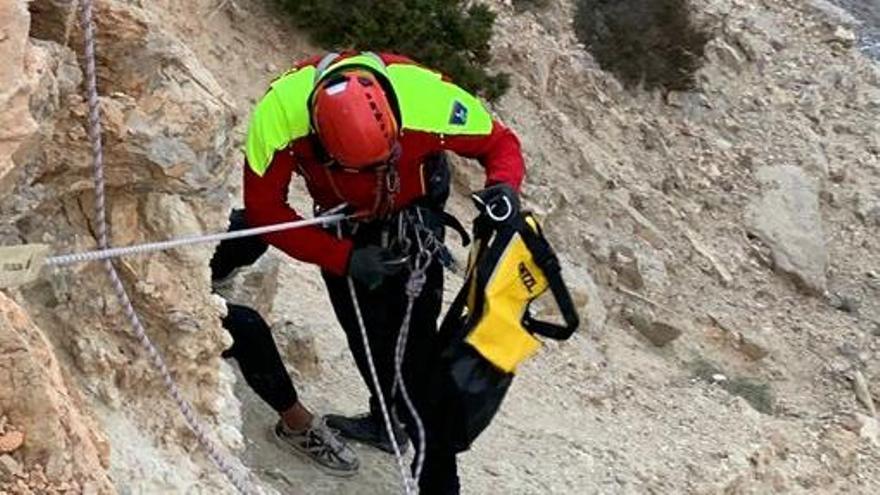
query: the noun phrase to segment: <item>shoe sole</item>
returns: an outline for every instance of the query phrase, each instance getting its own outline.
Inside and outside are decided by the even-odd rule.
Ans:
[[[324,465],[316,460],[311,456],[279,438],[275,433],[273,426],[268,429],[267,433],[270,441],[280,448],[308,461],[312,465],[324,473],[339,478],[349,478],[355,476],[359,471],[359,460],[356,467],[350,471],[335,470],[329,467]]]

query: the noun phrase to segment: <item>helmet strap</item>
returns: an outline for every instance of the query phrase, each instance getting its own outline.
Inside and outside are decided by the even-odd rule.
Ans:
[[[368,209],[357,213],[366,219],[387,218],[393,211],[396,198],[401,189],[401,182],[396,159],[388,162],[365,169],[355,169],[345,168],[333,160],[323,168],[326,177],[335,195],[340,202],[347,202],[333,177],[333,169],[351,173],[372,173],[375,179],[374,198],[373,205]]]

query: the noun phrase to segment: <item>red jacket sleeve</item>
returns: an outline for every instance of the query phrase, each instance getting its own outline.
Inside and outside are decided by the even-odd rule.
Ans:
[[[524,161],[519,140],[513,132],[499,122],[494,121],[491,134],[484,136],[448,136],[442,138],[441,147],[465,157],[477,159],[485,168],[487,186],[499,183],[506,183],[519,192],[525,173]]]
[[[246,219],[250,227],[256,227],[302,219],[287,203],[288,188],[294,171],[294,162],[292,156],[280,151],[274,157],[271,165],[262,177],[253,172],[245,162],[244,170],[244,198]],[[298,260],[316,264],[337,275],[345,274],[352,246],[351,241],[337,238],[316,225],[297,229],[266,234],[262,237],[266,242]]]

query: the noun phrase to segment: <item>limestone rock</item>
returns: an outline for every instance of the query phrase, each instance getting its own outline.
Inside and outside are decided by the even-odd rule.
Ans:
[[[7,454],[0,455],[0,474],[3,478],[8,480],[14,478],[23,477],[23,470],[21,466],[14,458]]]
[[[650,315],[646,313],[638,311],[634,311],[627,315],[627,320],[647,339],[654,345],[658,347],[663,347],[677,339],[682,335],[682,331],[679,326],[665,320],[659,319],[655,319]]]
[[[611,249],[610,261],[613,269],[617,274],[617,279],[620,284],[628,288],[635,290],[641,290],[645,285],[639,267],[639,261],[635,253],[631,248],[624,246],[616,246]]]
[[[94,3],[98,37],[98,69],[105,156],[106,190],[111,241],[117,246],[223,229],[229,208],[224,183],[235,162],[235,107],[197,57],[152,14],[132,2],[109,0]],[[82,31],[76,22],[67,30],[73,2],[32,1],[37,33],[44,39],[28,42],[27,1],[4,2],[0,8],[0,32],[10,36],[0,43],[1,64],[0,82],[0,177],[14,165],[15,173],[0,181],[0,237],[48,243],[57,251],[94,249],[94,200],[90,151],[85,125],[87,110],[81,91],[82,77],[74,51],[82,46]],[[188,491],[182,480],[192,473],[210,493],[221,493],[228,484],[208,462],[180,462],[194,447],[192,437],[121,311],[99,264],[83,264],[52,273],[47,279],[21,290],[28,312],[53,343],[44,353],[66,352],[64,362],[90,396],[112,413],[124,405],[145,442],[168,446],[147,457],[133,455],[113,464],[114,480],[139,471],[147,487],[155,475],[169,491]],[[208,264],[212,246],[199,246],[153,255],[126,258],[115,263],[145,327],[180,385],[183,395],[192,402],[212,433],[221,408],[237,407],[231,385],[225,383],[220,371],[220,354],[231,342],[219,323],[222,312],[210,295]],[[65,417],[65,427],[81,421],[47,390],[22,399],[3,389],[8,380],[0,379],[0,409],[15,398],[18,407],[46,407],[42,414],[35,410],[28,423],[15,419],[27,432],[25,468],[31,455],[55,452],[53,461],[44,463],[53,480],[81,472],[83,463],[92,463],[99,494],[113,491],[105,473],[110,449],[96,424],[88,427],[95,439],[76,429],[78,443],[68,440],[57,417]],[[221,431],[224,444],[241,447],[235,432]],[[168,477],[151,466],[180,466],[180,472]],[[30,373],[37,367],[30,359],[15,363]],[[90,449],[101,453],[93,463]],[[67,37],[66,47],[56,42]],[[0,341],[8,335],[0,329]]]
[[[724,335],[734,348],[743,354],[749,359],[753,361],[758,361],[763,359],[768,356],[771,352],[772,347],[768,338],[769,333],[767,329],[745,329],[739,324],[724,315],[710,313],[708,316],[720,329],[724,331]]]
[[[643,331],[642,334],[646,336],[653,344],[659,347],[662,347],[670,343],[680,337],[682,333],[681,329],[674,325],[664,321],[653,321],[648,332]]]
[[[108,187],[129,187],[137,185],[146,189],[188,194],[217,190],[225,180],[236,151],[231,145],[235,121],[234,106],[209,72],[198,62],[198,58],[179,40],[169,35],[148,12],[124,2],[106,1],[95,4],[99,53],[98,73],[104,132],[106,178]],[[56,122],[37,159],[42,163],[40,173],[52,176],[44,185],[60,193],[90,190],[90,150],[83,129],[86,111],[80,94],[63,95],[59,98],[67,100],[55,117]],[[70,46],[82,46],[82,31],[77,28],[71,33]]]
[[[819,210],[817,185],[798,168],[791,166],[776,166],[759,169],[757,176],[764,189],[762,197],[751,201],[745,218],[750,227],[771,249],[774,266],[778,271],[791,276],[800,287],[812,293],[820,293],[824,291],[826,283],[825,269],[827,261],[827,252],[822,221]]]
[[[835,24],[846,26],[854,26],[859,24],[859,21],[845,9],[835,4],[828,0],[807,0],[806,4],[815,9],[830,20]]]
[[[728,269],[719,261],[717,257],[710,249],[700,238],[698,234],[692,231],[688,230],[684,233],[691,245],[699,254],[709,261],[713,269],[719,276],[723,284],[728,285],[732,284],[733,278]]]
[[[272,303],[275,299],[278,289],[278,277],[280,265],[279,258],[272,256],[264,256],[255,265],[252,270],[247,270],[242,274],[243,284],[254,297],[253,307],[265,315],[269,315],[272,311]]]
[[[578,305],[581,310],[586,309],[586,319],[581,322],[583,330],[589,332],[590,335],[596,335],[603,330],[607,317],[607,310],[604,303],[599,289],[592,276],[588,273],[581,277],[577,277],[583,284],[587,300],[586,306]]]
[[[874,417],[878,414],[866,379],[861,371],[855,370],[853,378],[853,385],[854,391],[858,399],[867,409],[872,417]]]
[[[289,320],[284,320],[273,325],[272,331],[285,358],[285,362],[292,366],[301,377],[316,377],[320,372],[320,362],[315,337],[307,328]]]
[[[738,343],[738,349],[751,360],[756,361],[762,360],[770,354],[770,347],[764,338],[754,333],[744,334],[746,333],[737,333]]]
[[[839,434],[840,453],[815,441],[821,415],[840,406],[840,385],[816,369],[845,341],[870,357],[877,340],[854,330],[851,315],[832,311],[818,301],[779,292],[777,281],[768,282],[742,242],[743,213],[757,168],[766,163],[792,164],[817,177],[833,176],[822,204],[823,227],[835,256],[833,289],[861,297],[859,328],[877,321],[876,282],[861,275],[879,266],[868,200],[876,188],[880,73],[855,51],[830,40],[835,21],[817,17],[803,1],[694,0],[686,2],[712,38],[692,89],[668,95],[625,87],[601,69],[570,28],[576,2],[563,0],[538,13],[518,14],[499,8],[490,70],[511,73],[511,90],[490,108],[520,136],[528,170],[523,197],[549,217],[547,231],[562,260],[577,260],[576,271],[563,267],[586,328],[572,341],[548,345],[517,379],[501,415],[464,465],[467,492],[603,492],[721,493],[729,480],[744,475],[741,493],[805,492],[876,493],[875,451],[857,443],[860,426]],[[98,65],[107,154],[108,200],[113,243],[125,244],[225,228],[228,190],[237,193],[243,120],[271,77],[262,67],[281,69],[313,47],[298,33],[278,28],[285,21],[261,2],[217,2],[97,0]],[[76,1],[6,0],[0,19],[0,135],[0,161],[0,242],[43,242],[61,251],[94,248],[93,194],[80,71],[82,34],[74,21]],[[67,388],[81,390],[113,445],[109,474],[121,493],[228,493],[232,491],[199,449],[136,342],[98,264],[66,268],[14,295],[39,327],[68,377]],[[260,427],[243,442],[241,407],[230,392],[231,372],[216,357],[230,343],[218,320],[223,308],[209,294],[207,265],[211,246],[122,259],[116,262],[141,317],[187,397],[235,465],[237,449],[260,447],[275,414],[251,395],[243,423]],[[292,262],[276,312],[278,341],[307,405],[318,413],[360,410],[365,394],[314,268]],[[658,311],[647,315],[641,329],[654,336],[657,316],[699,321],[707,312],[724,310],[738,326],[720,343],[718,331],[692,331],[660,352],[615,331],[586,339],[623,300]],[[272,450],[241,455],[257,475],[268,466],[310,493],[392,492],[394,472],[364,450],[364,469],[356,483],[337,483]],[[60,452],[39,466],[22,458],[32,436],[12,456],[33,482],[0,489],[13,493],[101,493],[107,482],[73,479],[80,469]],[[681,388],[679,364],[695,351],[719,361],[716,387]],[[449,205],[466,223],[474,211],[465,194],[485,183],[482,168],[458,159],[454,170],[459,186]],[[643,288],[627,299],[609,291],[631,267],[609,263],[612,246],[631,247]],[[761,403],[770,394],[766,379],[780,385],[779,417],[763,416],[724,389]],[[251,297],[272,286],[272,273],[259,271],[237,277]],[[777,427],[792,450],[751,455]],[[299,180],[291,189],[291,203],[308,212],[308,199]],[[674,335],[691,327],[663,319],[657,327]],[[853,369],[849,356],[841,356],[841,375]],[[876,377],[876,365],[865,359],[865,375]],[[586,234],[601,251],[579,245]],[[744,381],[738,374],[747,370],[762,379]],[[766,351],[777,359],[748,363]],[[10,4],[26,14],[6,17]],[[249,408],[266,413],[247,420]],[[773,204],[760,213],[778,215]],[[34,15],[28,33],[27,6]]]
[[[847,48],[851,47],[857,42],[857,37],[854,31],[843,26],[837,26],[832,34],[830,41],[837,43]]]
[[[15,430],[11,430],[4,433],[0,434],[0,454],[12,453],[23,445],[25,437],[24,433]]]
[[[253,308],[265,319],[269,319],[278,288],[278,279],[280,262],[278,258],[270,254],[266,254],[259,259],[253,265],[244,267],[227,283],[222,287],[218,287],[220,295],[227,301],[234,304],[239,304]]]
[[[28,2],[23,0],[13,0],[0,3],[0,25],[3,37],[0,41],[0,192],[3,188],[4,178],[13,168],[14,155],[19,149],[37,130],[37,126],[29,111],[29,96],[33,89],[34,65],[40,55],[27,44],[29,24]]]
[[[880,227],[880,193],[875,192],[867,192],[863,191],[858,194],[857,199],[856,213],[860,220],[869,226],[876,227]]]
[[[876,447],[880,447],[880,422],[878,422],[877,418],[873,416],[869,416],[859,413],[855,414],[859,427],[858,433],[860,437],[869,441]]]
[[[708,42],[705,48],[707,57],[715,64],[724,66],[735,71],[739,71],[745,62],[745,58],[733,47],[722,39],[716,38]]]
[[[29,432],[27,441],[20,450],[25,466],[38,463],[52,467],[56,476],[52,482],[91,480],[107,492],[113,491],[106,470],[108,463],[106,440],[97,424],[83,409],[83,403],[76,390],[68,387],[64,373],[43,333],[14,301],[0,293],[0,407],[12,422]]]
[[[635,329],[641,331],[639,332],[649,331],[652,317],[649,313],[637,310],[630,310],[628,307],[624,312],[624,317]]]
[[[54,41],[60,44],[65,44],[71,32],[76,17],[78,2],[74,0],[31,0],[28,8],[31,12],[32,20],[30,35],[35,38]]]

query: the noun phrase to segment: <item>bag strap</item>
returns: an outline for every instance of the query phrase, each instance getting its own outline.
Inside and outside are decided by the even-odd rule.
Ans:
[[[470,244],[471,240],[470,236],[465,228],[459,219],[453,215],[443,210],[434,210],[434,212],[438,217],[443,225],[450,228],[460,236],[461,240],[462,246],[466,247]]]
[[[550,244],[543,236],[536,223],[537,232],[530,227],[520,215],[516,226],[524,242],[531,253],[535,262],[547,279],[551,291],[564,320],[565,326],[535,319],[527,311],[523,319],[523,326],[533,333],[557,340],[565,340],[571,337],[579,325],[579,318],[569,292],[562,278],[561,269],[558,259]]]

